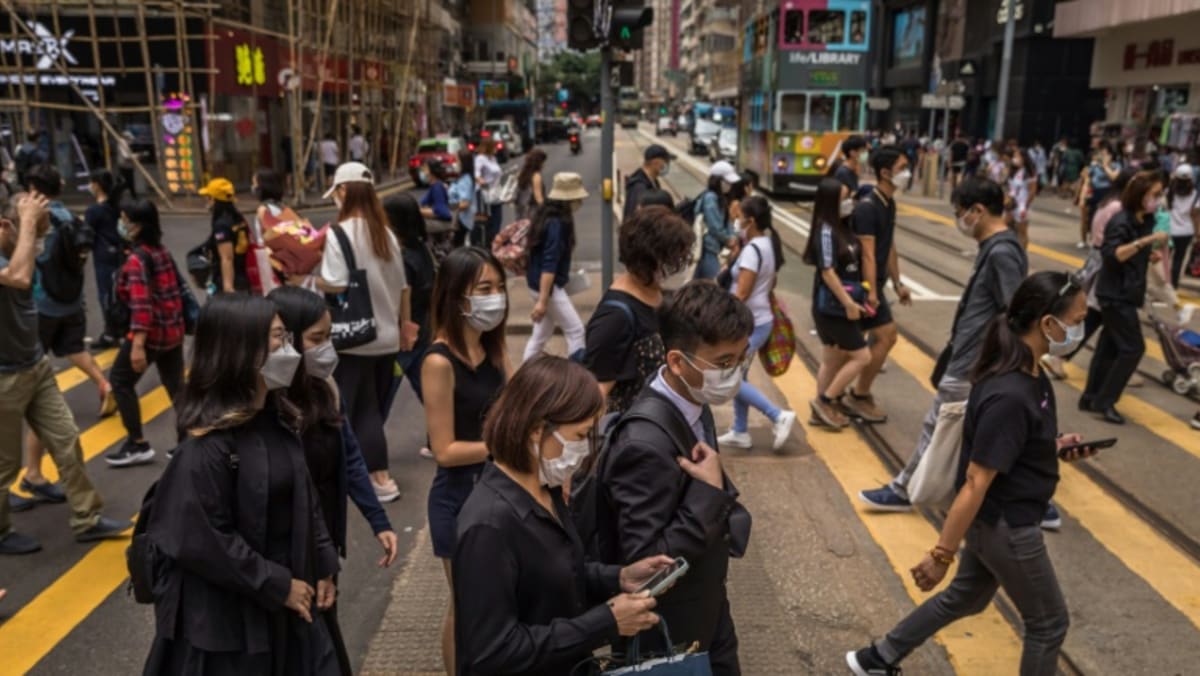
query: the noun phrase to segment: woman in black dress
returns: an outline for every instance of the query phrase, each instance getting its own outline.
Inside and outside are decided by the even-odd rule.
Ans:
[[[189,378],[176,404],[179,427],[186,437],[159,480],[146,532],[150,548],[161,553],[164,563],[154,578],[156,633],[145,668],[145,674],[323,676],[340,674],[335,638],[319,611],[330,608],[336,596],[332,577],[338,572],[338,554],[325,526],[296,429],[300,411],[278,391],[290,384],[303,358],[294,348],[270,300],[246,295],[223,295],[212,298],[200,314]]]

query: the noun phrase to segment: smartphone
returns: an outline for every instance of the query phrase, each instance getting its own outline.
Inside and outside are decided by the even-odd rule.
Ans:
[[[1081,448],[1093,448],[1097,450],[1105,449],[1113,447],[1117,442],[1118,438],[1110,438],[1092,441],[1085,441],[1078,444],[1065,446],[1058,451],[1059,458],[1065,458],[1066,454],[1074,450]]]
[[[657,573],[638,590],[638,592],[649,592],[650,596],[657,597],[667,590],[681,577],[687,573],[689,565],[685,558],[679,557],[669,566],[661,570]]]

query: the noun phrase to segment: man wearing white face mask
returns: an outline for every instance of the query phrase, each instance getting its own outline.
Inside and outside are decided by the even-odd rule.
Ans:
[[[960,301],[950,332],[950,339],[938,362],[941,373],[936,368],[933,377],[937,389],[933,402],[924,420],[921,433],[905,468],[885,487],[860,492],[860,498],[874,509],[885,511],[907,511],[911,508],[907,487],[930,442],[941,406],[948,403],[967,401],[971,388],[969,373],[978,356],[988,323],[1007,306],[1013,294],[1027,275],[1028,259],[1015,232],[1008,228],[1004,215],[1004,192],[999,184],[984,178],[966,178],[954,193],[953,198],[960,233],[977,241],[979,246],[972,275]]]
[[[652,402],[661,414],[620,421],[610,439],[597,474],[604,517],[598,525],[598,554],[604,562],[626,565],[658,552],[684,558],[691,564],[688,574],[658,600],[658,610],[670,628],[673,642],[688,644],[698,640],[701,650],[709,651],[713,675],[726,676],[740,674],[736,636],[725,587],[730,556],[741,556],[749,539],[750,515],[737,501],[737,490],[722,471],[711,407],[732,400],[740,387],[754,321],[751,311],[737,299],[708,281],[691,281],[662,304],[658,327],[666,350],[666,363],[627,415]],[[650,633],[642,636],[642,647],[661,644],[661,638]]]
[[[869,333],[872,358],[848,393],[854,400],[854,408],[867,423],[886,423],[887,415],[877,407],[871,392],[872,385],[896,342],[898,334],[884,290],[889,278],[902,305],[912,305],[910,291],[902,284],[897,252],[894,245],[896,209],[894,200],[896,193],[906,189],[912,176],[908,156],[897,146],[882,146],[871,154],[870,163],[878,181],[871,194],[856,205],[853,214],[854,230],[862,245],[863,280],[869,284],[867,303],[873,312],[861,320],[861,327]]]

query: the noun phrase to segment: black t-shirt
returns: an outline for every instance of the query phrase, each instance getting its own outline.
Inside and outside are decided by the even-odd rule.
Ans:
[[[835,171],[834,177],[849,189],[852,198],[857,192],[859,187],[859,177],[850,167],[843,163]]]
[[[851,232],[849,242],[838,243],[833,226],[827,223],[821,223],[813,234],[818,237],[818,256],[813,294],[815,305],[817,301],[817,296],[824,282],[820,274],[827,269],[833,269],[841,281],[848,282],[861,282],[861,244]]]
[[[866,199],[857,202],[852,216],[853,230],[858,237],[874,237],[876,269],[876,285],[877,293],[881,293],[888,278],[888,259],[893,246],[896,214],[895,204],[893,200],[885,196],[876,187]]]
[[[626,411],[649,379],[665,361],[665,351],[661,340],[656,309],[626,292],[610,289],[604,295],[587,325],[584,364],[600,382],[616,382],[609,396],[609,411]]]
[[[960,140],[956,140],[950,143],[950,155],[952,163],[963,163],[966,161],[970,147],[966,141]]]
[[[213,215],[211,240],[212,256],[212,281],[219,293],[223,288],[223,280],[219,254],[217,248],[220,244],[229,243],[233,245],[234,257],[233,262],[235,291],[248,291],[250,286],[246,268],[246,255],[249,249],[249,232],[246,220],[233,210],[221,210]]]
[[[1056,401],[1053,388],[1044,374],[1034,377],[1025,372],[1017,371],[989,378],[975,385],[970,394],[964,420],[963,443],[957,480],[957,487],[963,486],[969,461],[998,471],[976,518],[993,525],[1002,515],[1009,526],[1018,527],[1040,523],[1058,482]]]

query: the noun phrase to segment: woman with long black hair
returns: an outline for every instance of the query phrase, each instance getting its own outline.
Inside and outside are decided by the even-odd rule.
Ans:
[[[812,228],[803,257],[804,262],[816,267],[811,308],[815,327],[823,347],[821,363],[817,375],[817,397],[809,403],[815,419],[836,431],[846,427],[850,421],[838,404],[853,406],[853,398],[841,396],[870,361],[870,353],[859,321],[865,312],[865,292],[861,265],[862,247],[847,218],[853,209],[853,200],[842,198],[844,183],[829,176],[819,183],[814,203]]]
[[[184,438],[156,487],[146,532],[150,550],[160,552],[165,561],[154,581],[156,632],[144,673],[149,674],[333,676],[340,674],[337,639],[321,613],[335,602],[334,575],[339,571],[338,554],[321,514],[320,500],[307,471],[304,447],[297,433],[302,413],[284,394],[303,360],[271,302],[261,297],[240,294],[214,296],[200,312],[189,378],[178,400],[177,421]]]
[[[956,556],[962,557],[950,586],[927,601],[875,643],[846,655],[847,664],[857,676],[899,673],[899,661],[951,622],[984,610],[1001,586],[1021,614],[1024,625],[1023,651],[1019,671],[1022,676],[1050,676],[1057,673],[1058,654],[1067,631],[1070,617],[1039,527],[1059,479],[1059,458],[1069,462],[1094,455],[1095,449],[1077,446],[1083,441],[1079,434],[1059,434],[1054,389],[1038,365],[1042,354],[1067,352],[1081,340],[1086,307],[1085,296],[1066,273],[1039,272],[1026,279],[1014,294],[1008,310],[990,323],[972,375],[973,386],[966,409],[958,479],[959,490],[947,515],[938,542],[911,572],[916,585],[925,592],[934,589],[943,579]]]
[[[126,245],[119,232],[120,208],[123,200],[128,192],[128,188],[121,179],[115,178],[111,172],[105,169],[96,169],[90,176],[89,189],[96,201],[88,207],[84,215],[85,222],[95,235],[92,257],[100,309],[106,310],[111,297],[114,274],[124,262]],[[120,336],[113,335],[110,327],[105,326],[103,333],[90,344],[93,350],[108,349],[119,345]]]
[[[526,281],[535,301],[531,314],[533,330],[524,352],[524,360],[528,360],[540,353],[557,325],[562,330],[567,342],[567,355],[580,358],[585,347],[585,328],[569,296],[564,288],[570,280],[573,249],[576,243],[575,225],[573,215],[588,195],[580,176],[576,173],[562,172],[554,176],[552,188],[543,207],[536,211],[529,233],[528,243],[529,259],[526,271]]]
[[[517,184],[517,190],[514,204],[517,219],[523,219],[532,218],[537,209],[545,204],[544,180],[541,172],[547,159],[546,153],[538,148],[534,148],[527,155],[518,175]]]
[[[426,223],[416,199],[405,192],[388,198],[383,204],[390,226],[400,243],[406,281],[409,285],[411,321],[417,328],[415,343],[411,349],[402,351],[395,357],[403,377],[407,377],[415,393],[421,398],[419,362],[431,340],[432,330],[430,313],[431,301],[437,270],[437,265],[426,228]],[[384,410],[389,411],[400,381],[396,379]]]

